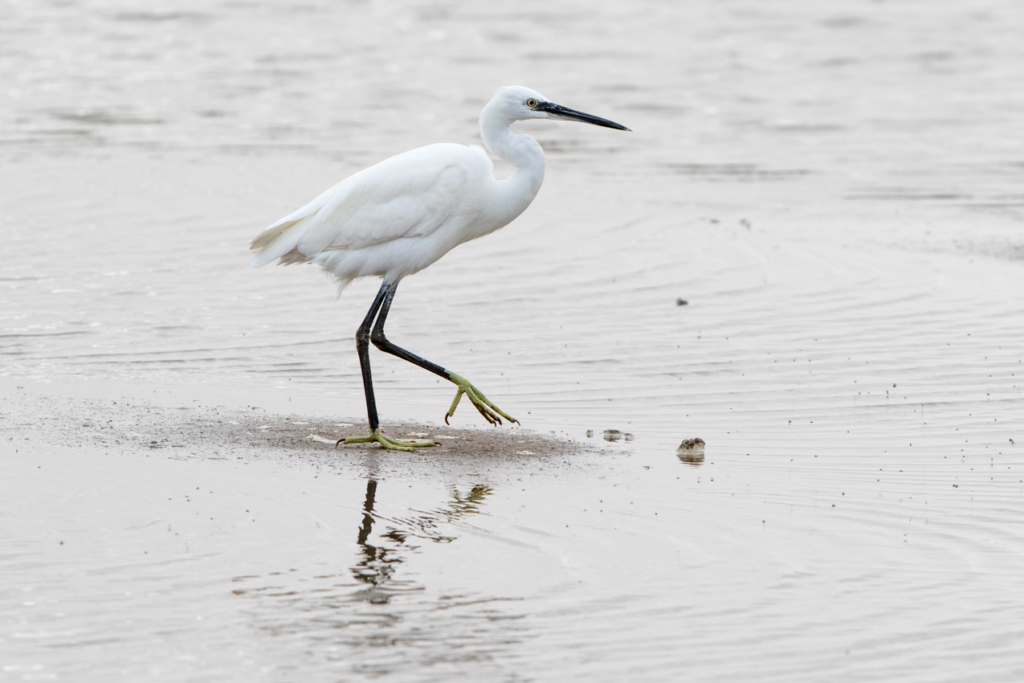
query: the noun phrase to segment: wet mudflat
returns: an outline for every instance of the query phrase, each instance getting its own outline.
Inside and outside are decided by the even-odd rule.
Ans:
[[[11,680],[369,680],[1016,681],[1024,674],[1024,456],[1024,209],[1020,9],[1008,2],[887,4],[523,5],[510,12],[473,6],[210,4],[161,13],[102,2],[23,6],[0,20],[10,107],[0,110],[0,501],[0,670]],[[263,227],[361,166],[423,143],[478,140],[474,118],[497,84],[523,83],[560,102],[630,125],[633,135],[545,122],[519,126],[546,146],[548,177],[534,205],[508,229],[458,249],[403,284],[388,320],[392,340],[465,375],[524,426],[489,429],[467,404],[444,426],[453,388],[393,357],[373,355],[379,407],[388,433],[444,444],[414,455],[324,443],[360,431],[364,407],[353,336],[378,283],[356,283],[340,297],[313,268],[248,269],[245,243]],[[694,437],[705,440],[703,459],[676,448]]]

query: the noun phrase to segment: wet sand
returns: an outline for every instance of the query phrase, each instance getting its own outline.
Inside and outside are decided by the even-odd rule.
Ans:
[[[49,395],[11,385],[0,401],[5,419],[4,430],[11,444],[23,438],[37,448],[52,446],[106,449],[122,454],[169,450],[172,457],[205,459],[278,456],[299,457],[324,465],[365,457],[368,451],[380,460],[393,456],[396,462],[428,461],[433,472],[448,465],[477,466],[492,461],[527,467],[531,460],[550,460],[557,457],[568,463],[591,447],[565,438],[547,437],[504,423],[502,428],[459,429],[443,425],[384,423],[382,432],[394,438],[432,440],[437,445],[412,452],[416,459],[405,452],[392,452],[375,444],[334,445],[338,439],[367,435],[365,420],[270,414],[263,408],[249,407],[245,409],[191,405],[161,405],[112,393],[104,399]]]
[[[461,677],[465,665],[500,676],[502,667],[479,662],[481,639],[495,620],[504,640],[515,638],[492,606],[520,600],[469,591],[448,579],[451,559],[410,572],[403,565],[423,553],[423,543],[447,545],[469,534],[488,545],[481,576],[493,576],[502,544],[510,560],[540,549],[475,523],[497,491],[531,491],[537,476],[549,482],[591,469],[600,448],[519,429],[458,429],[434,425],[384,425],[392,436],[436,439],[441,445],[409,454],[367,445],[335,447],[317,440],[363,434],[361,426],[273,413],[249,406],[244,409],[145,401],[105,387],[106,399],[51,394],[43,387],[7,386],[0,403],[5,537],[11,540],[3,559],[8,597],[16,598],[4,619],[4,671],[17,678],[72,677],[79,681],[105,677],[114,665],[121,677],[184,680],[212,676],[266,680],[287,676],[299,640],[342,629],[344,647],[331,646],[321,654],[328,670],[372,677],[394,670],[394,653],[379,645],[407,641],[430,644],[443,630],[450,649],[412,655],[433,662],[431,677]],[[399,616],[388,606],[411,599],[425,606],[440,601],[421,617]],[[522,579],[523,565],[502,581],[510,586]],[[76,653],[71,660],[52,657],[54,647]],[[278,644],[268,650],[260,641],[270,634]],[[298,620],[279,611],[283,606],[301,616]],[[453,561],[464,564],[471,560],[460,552]],[[477,624],[461,635],[459,623]]]

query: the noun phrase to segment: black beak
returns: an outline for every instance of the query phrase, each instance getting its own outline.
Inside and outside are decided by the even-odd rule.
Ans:
[[[632,132],[630,129],[622,125],[606,119],[588,114],[549,102],[542,102],[533,109],[536,111],[546,112],[557,118],[582,122],[594,125]]]

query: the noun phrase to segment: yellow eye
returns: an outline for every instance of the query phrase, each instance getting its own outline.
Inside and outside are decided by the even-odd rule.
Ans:
[[[526,101],[526,105],[531,108],[535,108],[539,104],[538,100],[531,98]]]

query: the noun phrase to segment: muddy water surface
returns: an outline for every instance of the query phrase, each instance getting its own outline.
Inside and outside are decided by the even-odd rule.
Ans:
[[[192,3],[154,11],[125,1],[17,5],[0,20],[0,69],[9,102],[0,112],[0,393],[0,596],[0,667],[11,680],[779,680],[1019,681],[1024,672],[1024,398],[1024,169],[1021,10],[1011,3],[733,3],[519,3],[512,10],[457,3]],[[323,443],[360,429],[364,409],[352,335],[378,284],[358,282],[340,297],[314,268],[248,268],[245,244],[256,232],[348,174],[393,153],[439,140],[478,142],[474,120],[496,85],[527,84],[559,102],[627,124],[634,134],[552,122],[520,124],[546,147],[547,180],[532,208],[505,231],[464,246],[401,285],[388,325],[393,340],[468,377],[524,426],[487,430],[467,405],[441,430],[452,389],[397,359],[374,355],[378,404],[390,432],[437,436],[443,447],[414,456]],[[704,458],[676,455],[680,440],[704,438]],[[608,428],[631,436],[606,442]]]

